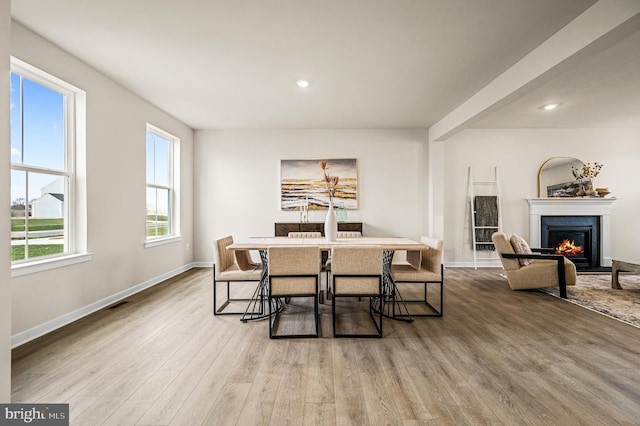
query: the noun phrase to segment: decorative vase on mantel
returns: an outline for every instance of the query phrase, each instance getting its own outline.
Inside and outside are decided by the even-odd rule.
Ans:
[[[597,194],[593,186],[593,182],[592,179],[585,179],[580,182],[580,187],[578,193],[575,195],[580,196],[590,197],[597,196],[596,193]]]
[[[592,179],[587,179],[584,184],[585,196],[592,197],[597,196],[597,193],[594,188]]]
[[[337,223],[336,212],[335,212],[332,199],[330,199],[328,209],[327,215],[325,221],[324,229],[325,233],[325,239],[330,242],[333,242],[337,240]]]

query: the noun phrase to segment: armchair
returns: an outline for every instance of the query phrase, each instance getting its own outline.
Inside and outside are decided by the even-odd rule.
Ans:
[[[563,299],[567,297],[566,285],[575,285],[577,280],[576,265],[563,255],[535,253],[521,237],[514,235],[508,240],[504,233],[497,232],[492,235],[492,240],[499,255],[508,280],[508,284],[512,290],[531,289],[559,286],[560,295]]]

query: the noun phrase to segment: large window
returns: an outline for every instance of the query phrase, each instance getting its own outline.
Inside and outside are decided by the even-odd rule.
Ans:
[[[179,155],[179,140],[174,136],[148,123],[146,135],[146,231],[147,241],[160,240],[179,235],[179,226],[177,205],[178,191],[177,169],[178,165],[177,159]]]
[[[72,220],[75,205],[74,192],[74,165],[76,94],[73,87],[37,69],[13,59],[10,81],[11,199],[11,259],[14,264],[24,263],[45,258],[71,254],[75,252],[74,227]]]

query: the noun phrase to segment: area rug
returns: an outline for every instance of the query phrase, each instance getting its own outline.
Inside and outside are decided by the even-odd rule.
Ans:
[[[599,274],[589,275],[578,274],[576,286],[567,286],[567,301],[609,316],[634,326],[640,328],[640,275],[626,275],[620,274],[620,283],[623,290],[611,289],[611,274]],[[556,287],[539,290],[559,298],[559,289]]]

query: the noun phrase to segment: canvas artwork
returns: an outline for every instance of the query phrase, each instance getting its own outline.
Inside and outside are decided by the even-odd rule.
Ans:
[[[579,183],[575,181],[573,182],[569,182],[553,185],[547,186],[547,197],[575,197],[579,189]]]
[[[309,210],[327,209],[329,204],[328,190],[319,160],[281,160],[281,210],[296,210],[306,203]],[[339,180],[334,197],[334,206],[338,207],[342,205],[347,209],[357,209],[357,159],[327,159],[328,173],[332,176],[338,176]]]

